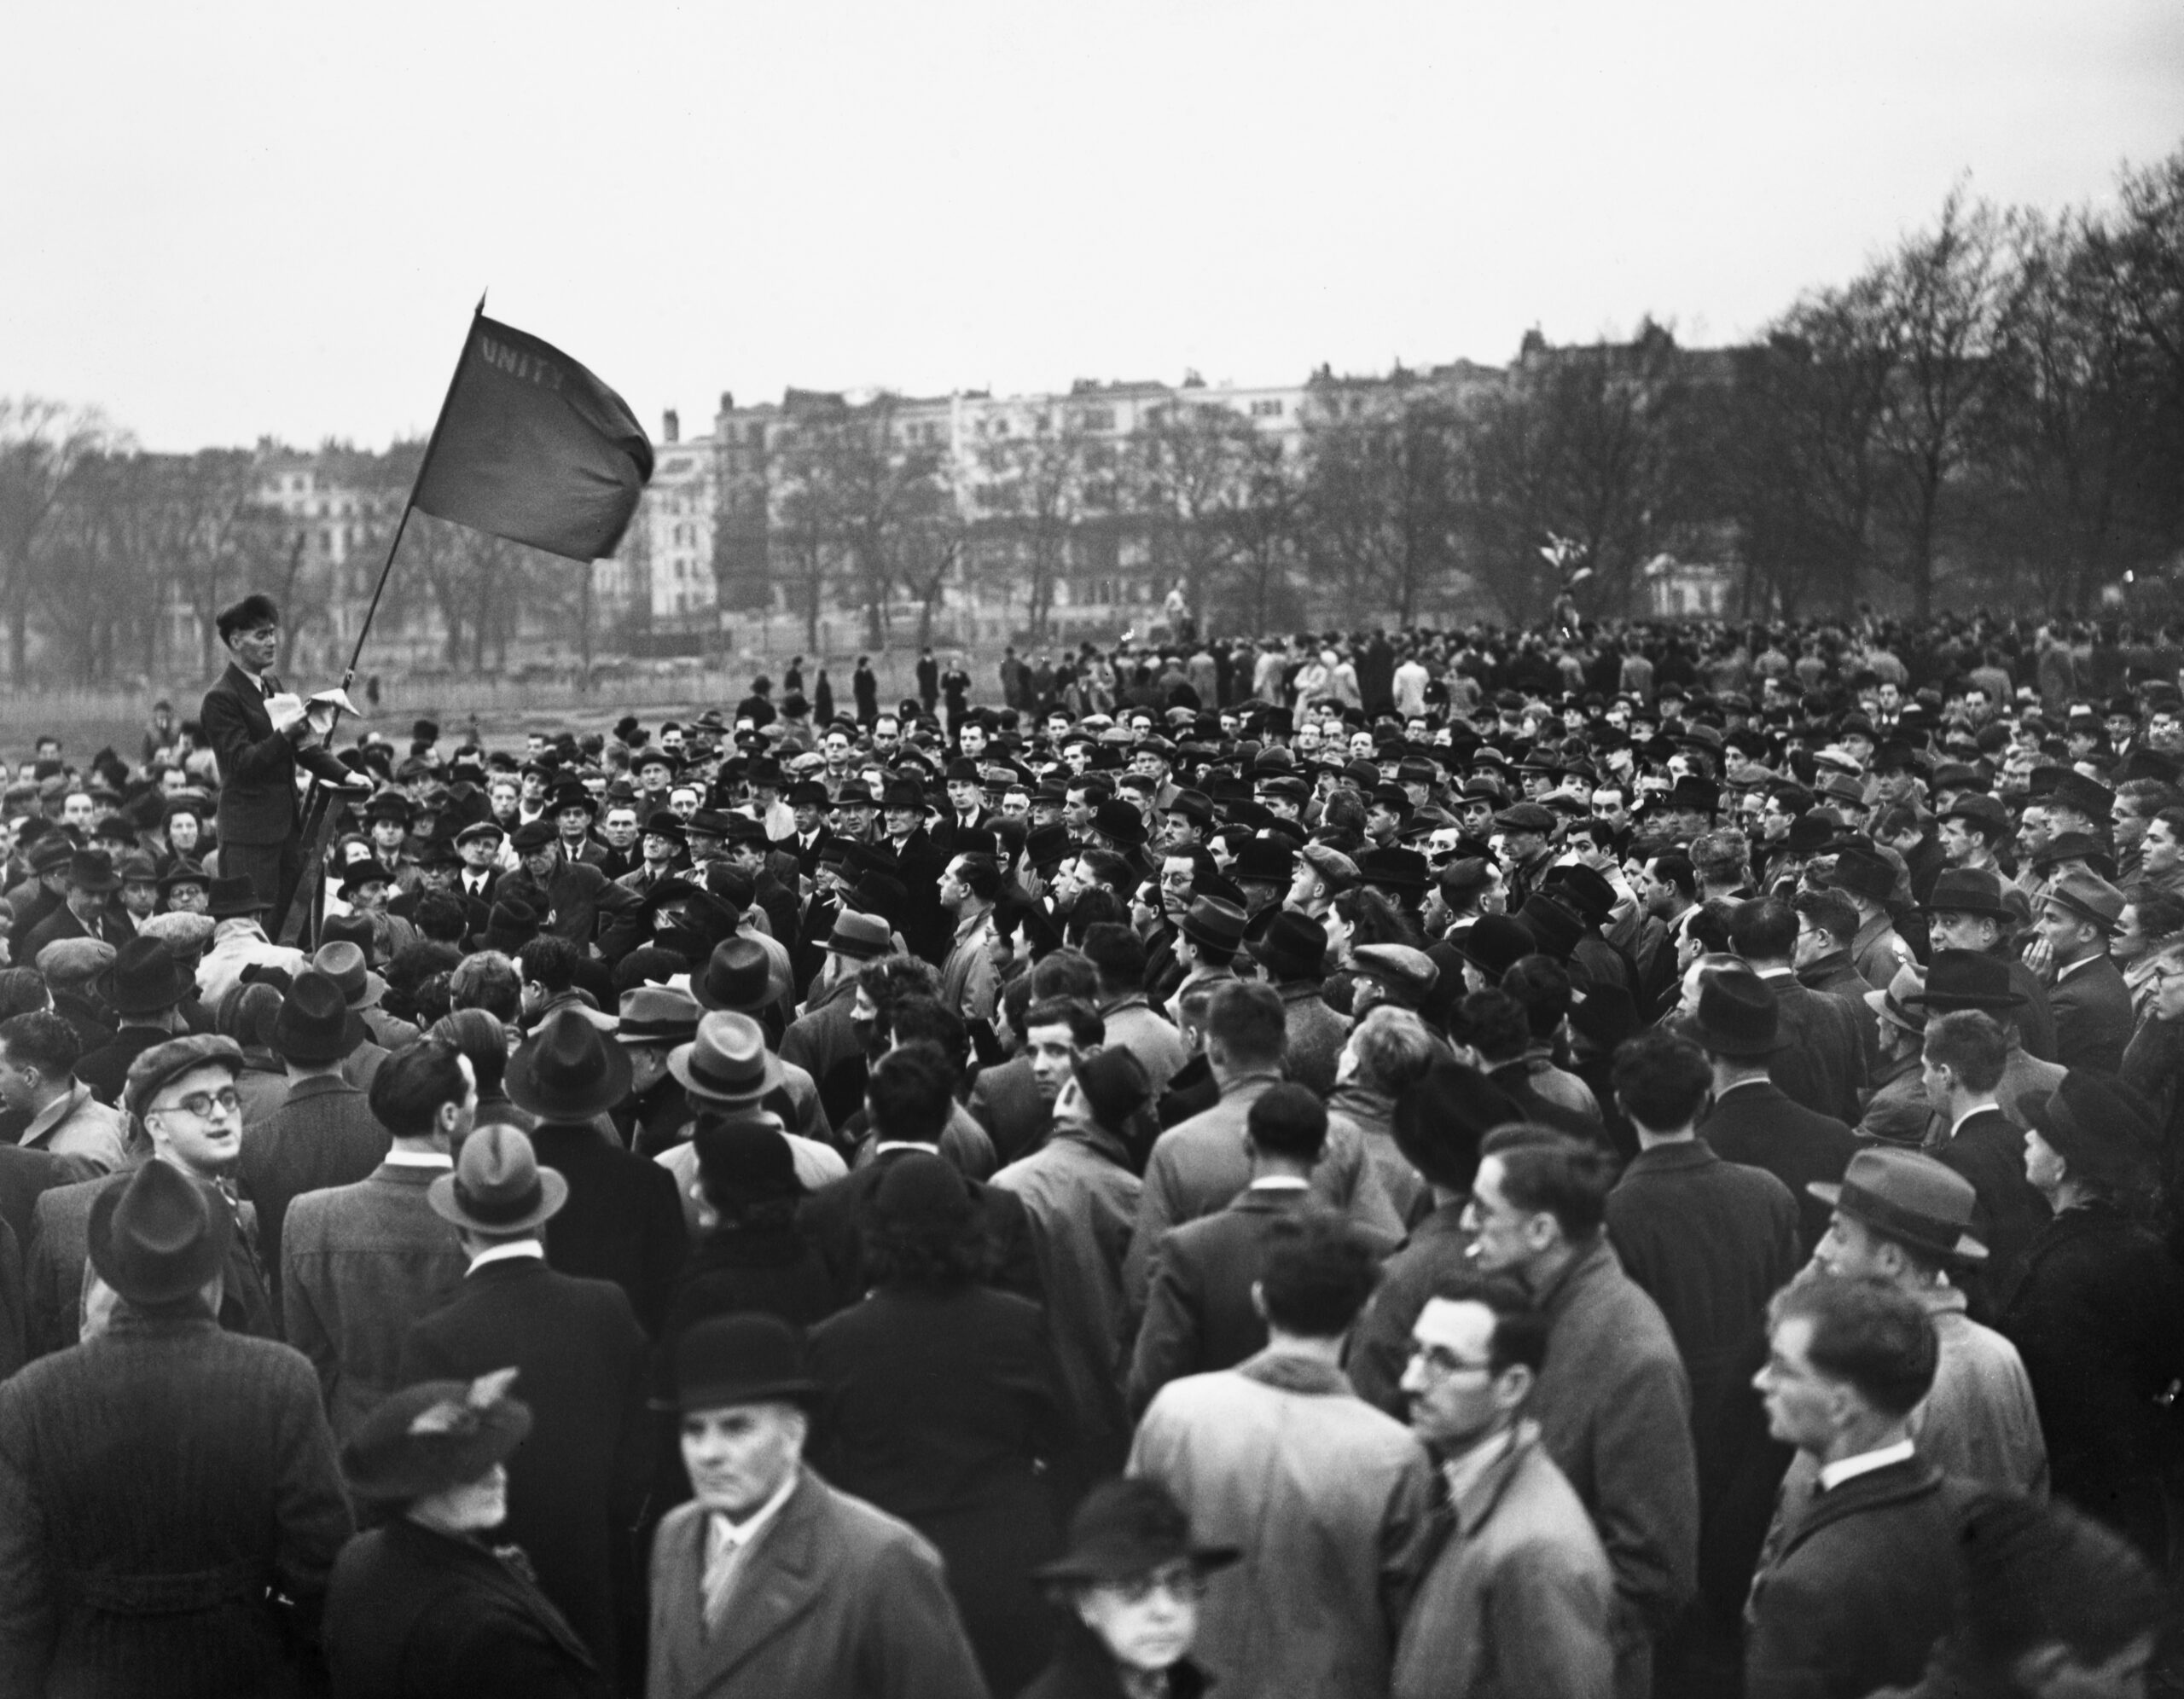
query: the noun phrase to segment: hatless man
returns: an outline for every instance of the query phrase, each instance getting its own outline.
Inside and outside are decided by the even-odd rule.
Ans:
[[[992,1021],[1001,986],[990,943],[995,901],[1000,891],[1000,872],[990,855],[973,852],[952,856],[938,886],[940,905],[954,919],[954,931],[942,972],[942,1000],[968,1021]]]
[[[2030,1184],[2025,1171],[2026,1134],[2003,1112],[1997,1097],[2007,1053],[2002,1030],[1993,1017],[1976,1010],[1959,1009],[1930,1016],[1922,1040],[1923,1087],[1939,1125],[1940,1137],[1930,1145],[1931,1154],[1971,1184],[1978,1199],[1972,1225],[1991,1255],[1991,1277],[1998,1291],[2013,1287],[2033,1238],[2052,1216],[2046,1200]]]
[[[1785,1289],[1769,1306],[1769,1359],[1753,1379],[1765,1402],[1772,1435],[1811,1457],[1821,1491],[1765,1562],[1753,1582],[1746,1655],[1747,1692],[1755,1699],[1793,1694],[1846,1699],[1920,1681],[1933,1644],[1955,1621],[1959,1524],[1966,1492],[1917,1453],[1908,1424],[1934,1379],[1938,1349],[1931,1319],[1908,1295],[1873,1281],[1809,1276]]]
[[[1568,1699],[1607,1699],[1614,1685],[1609,1621],[1614,1598],[1612,1571],[1584,1506],[1541,1444],[1539,1425],[1525,1413],[1547,1355],[1548,1328],[1519,1286],[1466,1274],[1440,1279],[1414,1323],[1403,1383],[1411,1431],[1429,1450],[1447,1483],[1449,1515],[1433,1523],[1395,1658],[1393,1699],[1484,1699],[1493,1695],[1552,1694]]]
[[[128,1136],[125,1119],[113,1106],[98,1101],[90,1084],[75,1077],[82,1042],[74,1027],[60,1013],[45,1008],[19,1014],[0,1023],[0,1105],[24,1119],[15,1142],[20,1147],[63,1157],[81,1157],[105,1174],[117,1170],[127,1162]]]
[[[395,1052],[375,1075],[368,1105],[392,1139],[385,1158],[369,1175],[351,1184],[302,1192],[288,1204],[282,1239],[282,1314],[284,1336],[317,1369],[327,1413],[338,1441],[346,1441],[382,1399],[401,1385],[398,1372],[404,1342],[415,1322],[437,1309],[459,1288],[468,1261],[454,1228],[430,1208],[426,1192],[433,1180],[451,1169],[450,1150],[469,1134],[477,1108],[477,1081],[468,1060],[448,1044],[421,1039]]]
[[[1357,1399],[1339,1367],[1342,1340],[1373,1287],[1375,1259],[1364,1241],[1337,1219],[1300,1220],[1269,1245],[1255,1295],[1268,1326],[1266,1348],[1236,1366],[1166,1384],[1145,1414],[1131,1452],[1128,1472],[1160,1482],[1188,1512],[1196,1537],[1240,1550],[1240,1562],[1209,1582],[1196,1651],[1223,1684],[1240,1693],[1375,1693],[1386,1691],[1414,1560],[1410,1547],[1426,1523],[1429,1471],[1423,1448],[1400,1424]]]
[[[1598,1144],[1533,1126],[1504,1127],[1487,1134],[1465,1222],[1475,1236],[1475,1259],[1482,1272],[1514,1276],[1549,1323],[1548,1350],[1531,1402],[1548,1451],[1590,1514],[1615,1574],[1616,1605],[1610,1622],[1618,1699],[1643,1699],[1651,1691],[1653,1646],[1696,1591],[1699,1493],[1692,1435],[1690,1387],[1661,1309],[1622,1270],[1603,1231],[1612,1161]]]

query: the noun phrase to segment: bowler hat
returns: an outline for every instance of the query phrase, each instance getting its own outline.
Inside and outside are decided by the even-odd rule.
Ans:
[[[1398,1095],[1391,1116],[1391,1128],[1399,1152],[1430,1183],[1453,1192],[1469,1193],[1476,1180],[1483,1138],[1496,1128],[1525,1119],[1523,1109],[1484,1071],[1444,1057]]]
[[[779,1401],[806,1406],[822,1389],[803,1368],[804,1346],[800,1330],[776,1316],[751,1312],[710,1317],[687,1328],[677,1342],[674,1356],[676,1397],[666,1406],[686,1414],[729,1406]]]
[[[752,938],[738,933],[725,939],[714,948],[702,973],[693,975],[691,989],[697,1001],[707,1009],[752,1012],[765,1007],[770,1000],[770,959],[765,948]]]
[[[1400,893],[1423,893],[1431,880],[1426,857],[1418,851],[1396,847],[1380,847],[1366,851],[1356,860],[1362,882]]]
[[[725,1113],[700,1114],[691,1134],[700,1173],[708,1192],[717,1191],[752,1197],[792,1197],[804,1190],[797,1174],[794,1154],[783,1134],[780,1117],[764,1110],[747,1109]]]
[[[540,1226],[564,1207],[569,1192],[566,1180],[556,1169],[539,1166],[529,1136],[520,1128],[497,1121],[476,1129],[463,1142],[452,1172],[436,1178],[427,1188],[427,1203],[437,1215],[459,1226],[492,1234],[514,1234]]]
[[[1831,814],[1815,809],[1799,814],[1792,822],[1784,845],[1792,855],[1809,856],[1819,853],[1838,835],[1841,821]]]
[[[148,1015],[162,1012],[195,994],[195,977],[182,968],[171,948],[157,938],[139,935],[120,946],[113,960],[98,976],[94,988],[116,1016]]]
[[[1969,1232],[1978,1197],[1973,1185],[1944,1163],[1917,1151],[1870,1147],[1854,1155],[1840,1183],[1808,1181],[1806,1192],[1888,1238],[1947,1260],[1970,1262],[1985,1260],[1988,1249]]]
[[[1991,916],[1999,919],[2009,919],[2012,913],[2003,899],[2001,880],[1992,870],[1981,868],[1948,868],[1937,874],[1930,897],[1922,907],[1926,913],[1956,913]]]
[[[1100,803],[1095,812],[1091,827],[1117,846],[1126,850],[1141,846],[1147,840],[1147,828],[1142,816],[1134,804],[1118,797]]]
[[[762,1028],[746,1014],[720,1010],[703,1016],[693,1041],[678,1047],[669,1054],[669,1071],[692,1098],[701,1103],[735,1106],[755,1104],[787,1082],[782,1064],[768,1049]]]
[[[1484,915],[1460,934],[1452,936],[1449,941],[1464,961],[1482,973],[1490,982],[1497,985],[1503,973],[1519,959],[1538,950],[1539,942],[1531,928],[1516,917],[1505,914]]]
[[[1188,1517],[1166,1487],[1150,1479],[1137,1476],[1103,1482],[1088,1494],[1072,1519],[1066,1551],[1061,1557],[1038,1567],[1031,1573],[1049,1583],[1101,1585],[1132,1582],[1178,1562],[1187,1562],[1201,1574],[1234,1563],[1240,1554],[1235,1547],[1203,1545],[1193,1540]]]
[[[344,1478],[355,1498],[375,1503],[404,1504],[478,1480],[513,1453],[531,1430],[531,1412],[526,1404],[505,1395],[518,1371],[508,1367],[472,1381],[438,1380],[422,1382],[392,1394],[375,1406],[344,1445],[340,1460]]]
[[[331,977],[315,968],[306,968],[293,979],[272,1025],[269,1045],[283,1060],[306,1066],[331,1064],[342,1059],[356,1049],[363,1036],[361,1023],[352,1019],[340,989]]]
[[[172,1081],[204,1066],[225,1066],[232,1075],[241,1074],[246,1064],[241,1047],[232,1037],[195,1034],[165,1041],[142,1052],[129,1065],[122,1093],[123,1107],[140,1122],[151,1099]]]
[[[86,1244],[92,1267],[111,1290],[132,1303],[156,1305],[176,1302],[202,1290],[224,1267],[235,1226],[235,1212],[215,1186],[190,1176],[171,1163],[155,1159],[103,1186],[91,1203]]]
[[[1710,1052],[1734,1058],[1767,1057],[1780,1048],[1779,1006],[1776,992],[1755,973],[1740,967],[1709,971],[1701,975],[1698,1007],[1686,1025],[1686,1035]]]
[[[1313,917],[1285,907],[1275,911],[1263,932],[1248,942],[1248,952],[1275,980],[1295,980],[1320,977],[1328,944],[1325,925]]]
[[[626,1052],[607,1036],[581,1007],[566,1005],[554,1010],[508,1060],[503,1086],[511,1101],[549,1123],[583,1122],[617,1105],[628,1094],[633,1068]]]

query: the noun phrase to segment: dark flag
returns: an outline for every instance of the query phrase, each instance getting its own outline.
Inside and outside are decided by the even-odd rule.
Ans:
[[[625,403],[585,368],[545,342],[479,315],[475,317],[413,498],[414,507],[446,520],[587,563],[613,554],[653,468],[653,447]]]

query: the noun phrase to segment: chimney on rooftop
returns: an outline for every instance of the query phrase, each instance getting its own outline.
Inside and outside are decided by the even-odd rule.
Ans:
[[[735,406],[732,391],[724,390],[720,394],[719,410],[723,413],[733,412]]]
[[[679,420],[677,413],[674,409],[665,409],[663,417],[663,432],[665,444],[672,445],[679,441]]]

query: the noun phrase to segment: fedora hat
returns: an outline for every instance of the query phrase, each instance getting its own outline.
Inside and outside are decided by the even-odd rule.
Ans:
[[[269,1045],[282,1059],[304,1065],[325,1065],[338,1062],[355,1050],[363,1035],[361,1023],[353,1018],[337,982],[322,971],[308,966],[294,978],[272,1023]]]
[[[344,1478],[356,1498],[374,1503],[402,1505],[476,1481],[513,1453],[530,1432],[532,1415],[527,1405],[506,1395],[518,1371],[508,1367],[471,1381],[440,1380],[423,1382],[393,1393],[375,1406],[342,1447],[340,1460]]]
[[[769,1314],[748,1312],[712,1317],[689,1326],[677,1341],[674,1353],[675,1397],[663,1406],[688,1413],[740,1405],[782,1401],[806,1407],[822,1389],[804,1369],[804,1342],[800,1331],[787,1321]]]
[[[1904,1000],[1908,1006],[1941,1011],[1974,1009],[1998,1012],[2019,1007],[2026,1000],[2012,984],[2007,964],[2000,959],[1971,950],[1943,949],[1934,952],[1921,989]]]
[[[1181,932],[1194,942],[1211,948],[1233,952],[1241,946],[1248,921],[1243,909],[1235,903],[1217,896],[1199,896],[1194,898],[1179,925]]]
[[[1587,930],[1577,913],[1542,890],[1529,895],[1517,914],[1518,922],[1528,930],[1536,942],[1536,948],[1560,961],[1567,961]]]
[[[1522,1108],[1482,1070],[1443,1057],[1399,1095],[1391,1114],[1391,1129],[1400,1154],[1430,1183],[1453,1192],[1469,1193],[1476,1179],[1483,1138],[1496,1128],[1525,1119]]]
[[[2126,901],[2122,892],[2097,874],[2088,871],[2072,871],[2053,881],[2045,890],[2044,902],[2061,907],[2098,927],[2104,934],[2113,935]]]
[[[2071,768],[2061,772],[2054,781],[2051,795],[2053,801],[2082,814],[2098,825],[2110,819],[2115,792],[2106,785]]]
[[[1426,857],[1418,851],[1395,847],[1384,847],[1366,851],[1356,860],[1362,882],[1400,893],[1422,893],[1431,880]]]
[[[1990,869],[1952,868],[1943,871],[1936,878],[1929,900],[1923,905],[1923,913],[1958,913],[1989,916],[2007,920],[2012,913],[2003,898],[2001,881]]]
[[[739,934],[726,938],[715,947],[701,974],[693,976],[691,989],[696,1000],[706,1009],[753,1012],[764,1007],[771,1001],[770,958],[765,948],[752,938]]]
[[[453,1171],[437,1177],[427,1189],[427,1203],[435,1213],[457,1226],[494,1234],[514,1234],[538,1226],[561,1210],[567,1200],[568,1185],[558,1170],[539,1166],[529,1136],[521,1129],[497,1121],[477,1128],[463,1142]]]
[[[670,1073],[694,1100],[706,1104],[734,1106],[753,1105],[787,1083],[781,1062],[768,1050],[762,1028],[746,1014],[721,1010],[707,1013],[700,1022],[694,1040],[671,1051],[669,1060]]]
[[[1047,1583],[1091,1585],[1130,1582],[1182,1560],[1202,1574],[1234,1563],[1240,1555],[1235,1547],[1202,1545],[1193,1540],[1187,1516],[1167,1489],[1156,1482],[1139,1476],[1104,1482],[1091,1490],[1072,1518],[1066,1550],[1062,1557],[1036,1569],[1032,1574]]]
[[[235,1226],[234,1210],[214,1186],[190,1177],[169,1162],[155,1159],[107,1184],[92,1201],[86,1236],[91,1267],[107,1286],[131,1303],[159,1305],[176,1302],[200,1290],[224,1268]]]
[[[616,1040],[625,1045],[677,1045],[692,1041],[703,1012],[698,1000],[691,993],[665,985],[646,983],[627,989],[620,997]]]
[[[633,1067],[624,1049],[610,1041],[584,1009],[566,1004],[552,1011],[508,1060],[503,1086],[511,1101],[545,1122],[562,1124],[584,1122],[616,1105],[629,1092]]]
[[[325,943],[312,956],[310,966],[334,983],[350,1009],[375,1007],[385,995],[387,987],[383,977],[369,969],[363,950],[354,941],[342,939]]]
[[[157,938],[139,934],[120,946],[113,962],[102,970],[94,983],[96,991],[114,1014],[124,1017],[159,1013],[195,994],[195,977],[183,969],[169,946]]]
[[[1876,903],[1885,902],[1893,890],[1896,875],[1894,865],[1869,850],[1853,847],[1842,850],[1827,883],[1838,889]]]
[[[1094,814],[1092,829],[1117,846],[1125,850],[1142,846],[1147,841],[1147,831],[1142,816],[1134,804],[1118,797],[1100,803]]]
[[[84,849],[73,851],[68,861],[68,881],[72,888],[90,893],[109,893],[119,889],[122,882],[114,867],[109,851],[96,849]]]
[[[207,913],[215,920],[257,915],[269,910],[272,904],[258,897],[248,876],[238,876],[212,878],[208,888]]]
[[[1632,994],[1621,984],[1611,983],[1593,986],[1574,1001],[1567,1018],[1573,1031],[1584,1037],[1595,1050],[1604,1053],[1612,1052],[1618,1045],[1643,1029]]]
[[[2162,1157],[2162,1137],[2152,1105],[2116,1078],[2071,1070],[2053,1093],[2024,1099],[2026,1122],[2063,1160],[2071,1176],[2088,1183],[2097,1193],[2127,1196],[2148,1190],[2156,1178]]]
[[[1326,926],[1317,919],[1294,910],[1282,908],[1275,910],[1264,930],[1247,943],[1248,953],[1276,980],[1295,980],[1320,977],[1327,946]]]
[[[1702,973],[1698,1008],[1686,1025],[1686,1035],[1711,1053],[1734,1058],[1763,1058],[1780,1048],[1779,1006],[1775,992],[1755,973],[1742,968],[1725,968]]]
[[[1978,1195],[1972,1184],[1943,1163],[1917,1151],[1870,1147],[1853,1156],[1841,1183],[1808,1182],[1807,1192],[1884,1236],[1947,1260],[1967,1262],[1984,1261],[1989,1252],[1970,1232]]]
[[[1294,854],[1287,845],[1272,838],[1252,835],[1241,842],[1228,871],[1231,878],[1240,883],[1252,882],[1286,885],[1293,876]]]
[[[822,949],[857,960],[874,960],[893,954],[892,933],[886,921],[880,916],[845,907],[837,913],[827,935],[820,941]]]
[[[1923,1034],[1928,1018],[1922,993],[1926,982],[1926,972],[1914,963],[1907,963],[1898,968],[1887,988],[1862,993],[1862,1000],[1879,1020],[1914,1035]]]

